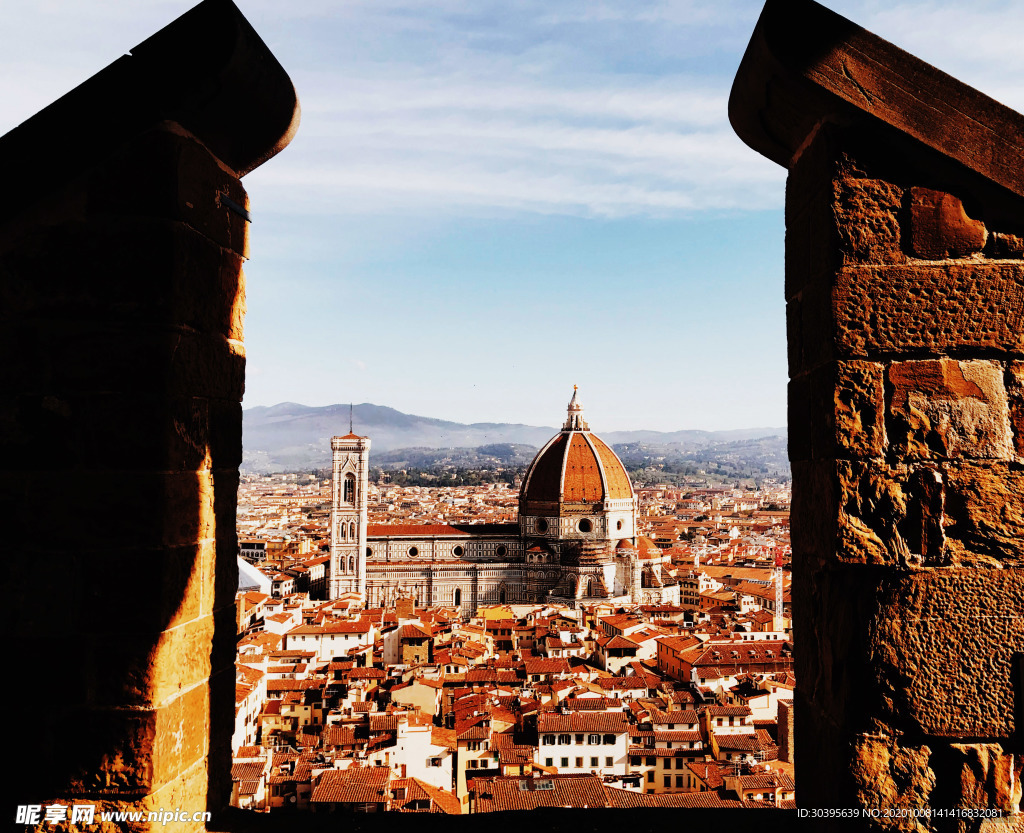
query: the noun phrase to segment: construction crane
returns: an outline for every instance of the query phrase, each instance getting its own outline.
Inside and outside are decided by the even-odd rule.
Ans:
[[[775,583],[775,606],[774,629],[777,633],[783,630],[783,560],[784,556],[781,550],[776,553],[775,558],[773,576]]]

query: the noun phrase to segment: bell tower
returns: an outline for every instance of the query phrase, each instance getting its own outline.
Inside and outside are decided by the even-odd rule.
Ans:
[[[356,435],[351,429],[347,435],[332,438],[333,469],[332,480],[330,599],[336,599],[344,593],[358,593],[365,604],[366,580],[366,564],[367,509],[369,438]]]

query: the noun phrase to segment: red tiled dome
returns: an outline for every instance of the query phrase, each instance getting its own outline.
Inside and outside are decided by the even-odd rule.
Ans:
[[[635,496],[624,466],[609,446],[591,432],[582,419],[582,408],[578,405],[575,392],[569,407],[569,417],[562,431],[550,440],[535,457],[526,474],[520,496],[521,507],[556,504],[595,505],[607,500],[623,499],[630,500]]]

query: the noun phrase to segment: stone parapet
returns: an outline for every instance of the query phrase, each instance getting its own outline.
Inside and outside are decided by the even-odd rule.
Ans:
[[[1019,235],[1024,225],[1024,118],[809,0],[769,1],[738,72],[729,112],[738,134],[756,150],[788,168],[786,274],[789,365],[790,456],[793,464],[794,619],[797,642],[795,736],[801,762],[796,799],[805,807],[1018,809],[1020,798],[1020,657],[1024,646],[1024,519],[1022,357],[1024,346],[1024,263]],[[978,823],[923,814],[862,820],[862,826],[912,830],[974,830]]]
[[[284,147],[297,123],[297,102],[287,76],[230,1],[208,0],[0,140],[6,199],[0,213],[0,422],[0,496],[12,559],[6,584],[14,643],[29,646],[46,683],[27,678],[7,700],[31,705],[31,740],[21,747],[9,792],[21,803],[96,803],[101,809],[221,811],[230,797],[230,741],[233,729],[237,537],[235,523],[245,358],[242,342],[245,299],[242,263],[248,252],[248,199],[238,178]],[[162,829],[144,822],[132,829]]]

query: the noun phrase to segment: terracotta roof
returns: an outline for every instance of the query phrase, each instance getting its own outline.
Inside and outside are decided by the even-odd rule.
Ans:
[[[329,802],[334,803],[384,803],[388,801],[387,789],[389,778],[389,767],[370,767],[368,768],[352,768],[344,770],[327,770],[321,774],[310,796],[310,801],[317,803]]]
[[[461,803],[452,793],[415,778],[393,779],[390,785],[391,794],[395,796],[392,802],[390,810],[400,812],[423,812],[457,814],[461,814]],[[404,790],[404,796],[398,799],[398,795],[400,790]],[[418,806],[425,802],[430,802],[426,808]]]
[[[348,726],[333,725],[325,727],[321,737],[322,739],[322,744],[325,749],[336,746],[350,746],[356,744],[356,735],[354,727]]]
[[[538,733],[579,732],[612,733],[624,733],[628,731],[628,723],[623,712],[574,712],[569,714],[545,713],[538,715]]]
[[[563,431],[547,443],[533,460],[524,479],[521,500],[530,502],[592,504],[607,499],[632,499],[634,495],[628,476],[621,462],[610,448],[599,438],[588,431]]]
[[[233,763],[231,770],[231,777],[232,781],[257,781],[262,778],[265,772],[265,764],[252,762]]]
[[[469,537],[472,533],[446,524],[368,524],[367,529],[367,538],[379,538],[399,536],[416,536],[423,537],[446,536],[458,536]]]
[[[562,658],[532,658],[525,661],[525,674],[564,673],[569,673],[571,669],[567,661]]]
[[[553,807],[602,808],[609,804],[601,781],[597,776],[589,775],[581,776],[549,775],[540,778],[518,777],[477,778],[470,781],[470,789],[475,792],[474,812],[491,812],[511,810],[529,810],[541,807]]]
[[[721,774],[721,770],[718,764],[714,762],[695,762],[688,765],[689,769],[706,784],[712,789],[717,789],[725,784]]]

